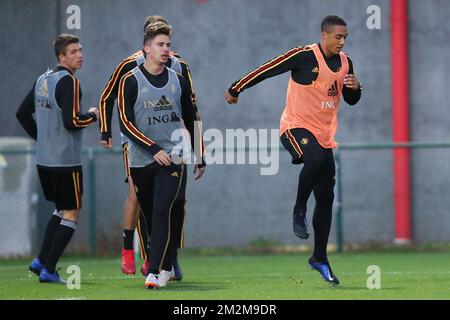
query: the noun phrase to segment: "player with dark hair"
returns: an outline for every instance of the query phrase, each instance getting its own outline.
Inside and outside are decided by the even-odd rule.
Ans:
[[[342,50],[348,33],[345,21],[337,16],[326,16],[321,24],[321,39],[320,43],[294,48],[257,68],[232,84],[225,94],[225,98],[229,104],[237,104],[239,93],[268,78],[290,71],[291,75],[287,91],[286,106],[280,121],[280,138],[283,145],[291,155],[293,164],[304,164],[299,176],[297,195],[293,213],[293,228],[296,235],[305,240],[309,237],[306,213],[307,209],[307,200],[313,191],[316,203],[313,217],[314,241],[314,252],[308,261],[310,266],[321,273],[322,277],[328,282],[338,284],[339,280],[333,273],[329,264],[326,251],[332,218],[332,206],[334,197],[335,165],[332,149],[337,146],[334,138],[337,128],[337,114],[341,95],[348,104],[353,105],[359,101],[361,94],[361,87],[354,73],[352,61]]]
[[[98,119],[98,108],[94,107],[90,108],[88,113],[82,114],[80,110],[81,91],[79,81],[74,75],[76,71],[82,67],[83,58],[81,46],[78,37],[68,34],[61,34],[54,40],[54,47],[59,66],[46,72],[39,77],[19,108],[16,115],[20,123],[29,135],[37,141],[37,154],[36,158],[38,173],[45,197],[49,201],[54,202],[56,209],[53,213],[47,226],[40,252],[30,265],[29,270],[39,275],[39,282],[64,283],[56,270],[57,263],[71,239],[73,234],[77,227],[77,220],[81,209],[83,188],[82,177],[81,144],[82,140],[81,130],[91,125]]]
[[[201,133],[195,130],[195,121],[196,107],[191,98],[192,94],[187,80],[181,75],[166,67],[170,54],[171,27],[161,21],[147,26],[144,38],[145,63],[126,73],[120,80],[118,102],[121,131],[129,140],[129,156],[131,176],[134,182],[136,194],[145,219],[148,224],[149,244],[149,267],[145,282],[147,288],[164,287],[174,276],[173,259],[177,247],[176,234],[174,230],[173,218],[177,213],[172,210],[174,203],[179,196],[184,174],[183,159],[191,155],[185,144],[189,139],[198,159],[204,160],[195,148],[195,137],[201,137]],[[196,180],[203,175],[205,167],[203,162],[193,166]],[[172,137],[176,131],[183,133],[181,143]],[[187,128],[190,137],[184,132]]]
[[[125,168],[126,180],[129,185],[129,191],[124,204],[124,224],[123,237],[122,260],[121,264],[122,272],[126,274],[135,274],[136,271],[133,244],[134,231],[137,227],[141,256],[145,261],[141,269],[141,274],[146,275],[148,266],[146,245],[148,236],[146,230],[145,220],[140,211],[135,192],[132,178],[130,177],[128,155],[128,142],[126,138],[122,136],[122,145]],[[130,56],[122,60],[117,66],[104,90],[100,99],[100,117],[101,145],[107,148],[112,148],[112,136],[111,125],[114,103],[117,98],[119,82],[123,75],[137,66],[145,62],[145,54],[144,50],[139,50]],[[174,223],[178,226],[175,231],[178,235],[178,247],[183,248],[183,229],[185,217],[185,209],[186,199],[185,195],[187,179],[185,173],[180,192],[180,197],[174,203],[173,210],[177,213],[174,218]],[[185,60],[180,57],[176,52],[172,51],[166,65],[173,70],[181,74],[188,80],[191,87],[192,94],[192,98],[195,104],[195,95],[193,89],[192,79],[189,67]],[[166,20],[163,16],[154,15],[147,17],[144,23],[144,33],[149,24],[160,22],[168,24]],[[173,263],[176,276],[175,280],[181,280],[183,275],[178,262],[177,254],[175,254]],[[197,123],[201,120],[198,112],[195,114]]]

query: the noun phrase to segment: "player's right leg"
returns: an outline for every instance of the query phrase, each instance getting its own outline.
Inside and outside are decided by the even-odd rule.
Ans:
[[[139,213],[139,204],[135,192],[133,182],[130,175],[128,156],[128,143],[124,143],[122,146],[125,171],[125,180],[128,184],[129,190],[123,206],[124,217],[123,232],[123,245],[121,255],[121,269],[124,274],[136,274],[133,239],[134,241],[134,231],[136,227]]]
[[[308,262],[311,267],[319,272],[324,280],[335,285],[339,284],[339,280],[334,274],[329,263],[326,250],[331,227],[332,217],[332,208],[334,197],[335,173],[335,165],[332,150],[327,148],[325,151],[327,161],[326,165],[313,189],[316,202],[313,218],[314,238],[314,251]]]
[[[183,173],[183,166],[172,164],[167,167],[158,166],[154,175],[154,185],[151,197],[154,193],[154,200],[152,208],[152,229],[150,235],[149,269],[145,284],[146,288],[154,287],[151,281],[155,274],[167,280],[166,276],[172,275],[173,265],[173,254],[176,249],[177,245],[170,236],[171,222],[174,213],[172,209],[174,203],[177,198],[180,189]],[[135,178],[136,185],[140,191],[141,186]],[[140,200],[142,196],[150,198],[150,195],[138,195]],[[168,283],[160,282],[158,286],[164,286]]]
[[[77,227],[77,221],[81,209],[83,188],[82,179],[82,172],[80,167],[73,170],[63,171],[56,171],[52,173],[54,177],[54,184],[55,188],[54,199],[56,207],[63,215],[51,241],[51,246],[43,267],[40,273],[39,281],[53,283],[65,283],[60,277],[55,267],[70,241]]]
[[[124,205],[124,218],[123,239],[123,243],[121,264],[122,272],[125,274],[135,274],[136,270],[135,266],[134,247],[134,231],[136,227],[139,213],[139,206],[135,192],[133,183],[131,177],[128,177],[129,191],[126,199]]]
[[[63,216],[62,212],[55,209],[51,216],[47,225],[43,240],[38,256],[33,260],[29,266],[29,270],[39,276],[41,271],[44,267],[44,263],[47,259],[49,252],[51,248],[53,238]]]
[[[174,202],[172,210],[173,211],[171,225],[171,237],[173,242],[176,247],[172,255],[172,263],[174,270],[174,280],[181,281],[183,277],[183,273],[178,259],[178,249],[183,248],[184,240],[184,224],[186,217],[186,197],[187,175],[187,167],[188,166],[184,165],[184,171],[178,196],[176,201]]]
[[[41,247],[38,256],[30,263],[29,270],[39,276],[40,273],[44,266],[44,264],[47,259],[49,252],[51,248],[53,238],[64,214],[56,209],[55,209],[50,218],[48,222]],[[55,201],[55,187],[54,174],[47,169],[38,167],[38,174],[39,178],[43,191],[46,200],[53,202]]]
[[[314,238],[314,248],[313,257],[320,261],[327,261],[327,255],[326,251],[332,220],[332,209],[334,198],[335,174],[335,166],[331,148],[326,150],[327,160],[326,168],[323,171],[313,189],[315,200],[316,200],[313,218]]]
[[[131,173],[140,207],[142,211],[142,214],[145,219],[146,225],[147,227],[152,225],[152,221],[153,193],[153,177],[155,169],[159,166],[156,162],[145,167],[139,168],[131,168]],[[147,287],[157,287],[157,276],[158,272],[152,272],[153,276],[146,274],[148,280],[145,285]]]
[[[307,129],[295,128],[289,129],[281,135],[281,141],[283,145],[290,153],[292,157],[292,164],[298,164],[303,163],[304,165],[299,175],[299,179],[296,202],[294,207],[293,218],[293,226],[294,232],[300,239],[308,239],[309,233],[306,216],[307,206],[307,202],[313,190],[313,187],[321,173],[325,167],[325,159],[324,150],[317,141],[315,137]]]
[[[148,257],[148,238],[147,223],[145,219],[144,215],[140,209],[138,221],[136,229],[138,233],[139,245],[141,259],[145,262],[143,264],[141,267],[141,274],[144,276],[148,275],[147,274],[149,264],[147,259]]]

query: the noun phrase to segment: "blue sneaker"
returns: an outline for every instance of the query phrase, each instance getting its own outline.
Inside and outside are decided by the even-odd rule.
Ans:
[[[34,273],[39,276],[41,271],[44,267],[44,265],[40,260],[39,258],[35,258],[31,263],[29,267],[29,271],[33,272]]]
[[[309,237],[309,232],[307,223],[306,214],[299,214],[294,212],[293,217],[293,230],[294,232],[299,238],[304,239],[308,239]]]
[[[325,281],[330,283],[334,285],[338,285],[340,283],[337,277],[333,274],[332,270],[328,261],[324,262],[320,262],[313,257],[308,258],[308,263],[311,269],[317,270],[321,275]]]
[[[54,273],[49,273],[49,271],[45,268],[43,268],[40,274],[39,278],[39,282],[44,283],[56,283],[65,284],[66,282],[62,279],[60,277],[57,271]]]

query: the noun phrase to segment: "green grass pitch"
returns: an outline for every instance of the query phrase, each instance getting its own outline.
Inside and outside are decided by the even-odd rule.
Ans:
[[[281,299],[450,299],[450,253],[419,253],[415,252],[365,253],[357,253],[331,254],[330,261],[334,271],[341,281],[341,285],[333,286],[324,282],[318,272],[309,269],[306,263],[308,256],[304,254],[272,255],[201,256],[182,254],[180,260],[185,278],[180,282],[172,282],[165,288],[148,290],[144,288],[144,279],[141,275],[127,276],[120,274],[120,258],[71,257],[62,259],[60,263],[60,274],[65,278],[71,275],[64,273],[69,265],[78,265],[81,270],[81,289],[68,289],[65,285],[40,284],[36,275],[29,273],[27,269],[30,260],[0,260],[0,299],[173,299],[194,300],[229,299],[233,300],[246,299],[276,300]],[[381,289],[367,289],[367,280],[371,275],[366,272],[369,265],[378,265],[381,271]]]

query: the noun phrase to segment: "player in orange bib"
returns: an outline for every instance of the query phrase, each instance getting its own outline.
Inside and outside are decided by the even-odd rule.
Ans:
[[[334,139],[338,125],[337,116],[341,96],[350,105],[356,104],[361,96],[361,86],[354,73],[352,61],[342,50],[348,33],[345,21],[338,16],[326,16],[321,24],[321,39],[320,43],[294,48],[262,65],[232,84],[225,94],[226,101],[231,104],[237,103],[239,94],[246,89],[268,78],[290,71],[291,75],[288,85],[285,108],[280,121],[280,138],[283,145],[291,155],[293,164],[304,164],[299,176],[297,196],[293,214],[293,228],[296,235],[305,240],[309,235],[306,212],[308,199],[313,191],[316,202],[312,221],[314,232],[314,251],[308,262],[311,267],[319,272],[326,281],[338,285],[339,281],[332,271],[327,256],[326,249],[331,225],[335,178],[335,164],[332,149],[338,147]]]

